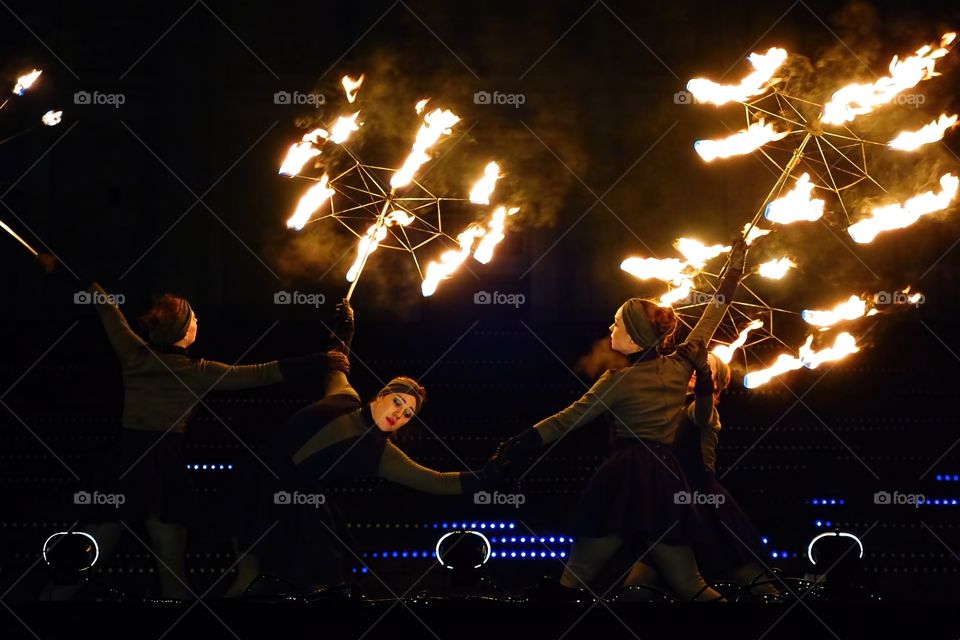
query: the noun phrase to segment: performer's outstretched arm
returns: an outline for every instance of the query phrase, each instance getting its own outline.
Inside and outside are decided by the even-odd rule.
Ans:
[[[711,340],[724,315],[732,302],[744,271],[746,251],[746,244],[745,239],[741,237],[731,248],[730,259],[725,270],[721,275],[715,299],[707,305],[702,315],[693,329],[687,337],[687,342],[703,339],[707,344]]]

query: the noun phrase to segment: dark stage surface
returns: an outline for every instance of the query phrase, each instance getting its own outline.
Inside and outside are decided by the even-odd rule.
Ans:
[[[90,274],[125,301],[121,308],[132,322],[164,290],[187,296],[203,321],[192,354],[226,362],[256,363],[321,349],[357,242],[333,221],[319,221],[296,235],[283,225],[307,184],[275,173],[287,147],[311,127],[340,113],[338,80],[344,73],[367,73],[362,153],[389,167],[400,164],[415,130],[412,103],[428,95],[463,118],[430,179],[442,193],[458,192],[483,162],[496,157],[504,169],[503,202],[521,206],[491,264],[469,263],[427,299],[410,256],[382,250],[371,257],[352,300],[358,318],[350,378],[365,399],[394,375],[412,375],[429,389],[423,415],[397,435],[400,448],[422,465],[441,470],[479,468],[503,440],[572,403],[597,377],[584,363],[625,298],[663,294],[663,285],[635,280],[618,268],[626,256],[672,256],[670,244],[681,235],[725,243],[749,221],[777,178],[760,159],[747,156],[704,164],[691,148],[694,139],[725,136],[744,124],[740,110],[688,104],[679,93],[689,77],[742,76],[745,54],[777,46],[808,57],[819,88],[877,77],[891,59],[960,26],[960,8],[949,2],[432,3],[178,3],[4,3],[0,11],[0,67],[4,83],[28,68],[43,68],[42,84],[0,113],[0,140],[28,128],[48,108],[64,109],[64,122],[0,143],[0,217],[37,249],[55,251],[69,269]],[[763,564],[795,579],[814,578],[806,547],[817,534],[838,530],[857,535],[864,545],[859,579],[872,602],[847,603],[816,590],[783,603],[700,607],[614,602],[617,579],[634,559],[625,553],[601,577],[610,604],[512,602],[543,576],[559,577],[571,547],[570,518],[585,485],[607,453],[610,425],[601,419],[567,436],[521,482],[522,505],[479,505],[467,497],[433,497],[370,478],[329,489],[353,536],[352,576],[367,601],[219,602],[235,570],[233,552],[216,525],[223,498],[272,428],[320,394],[308,381],[207,396],[187,431],[185,450],[207,519],[190,534],[186,557],[191,589],[212,603],[194,606],[171,633],[251,637],[328,628],[339,637],[376,637],[400,630],[440,637],[533,635],[546,638],[595,634],[681,637],[726,629],[721,637],[777,637],[791,633],[843,638],[957,628],[948,613],[960,599],[960,460],[957,211],[953,208],[867,245],[855,245],[835,218],[774,246],[803,263],[781,286],[752,282],[772,307],[822,308],[851,294],[914,288],[925,302],[855,323],[860,353],[814,371],[798,370],[755,390],[744,390],[742,358],[723,400],[717,475],[750,514],[763,537]],[[40,272],[13,238],[0,233],[0,268],[8,275],[0,326],[7,336],[0,374],[0,615],[15,637],[86,636],[94,624],[125,638],[149,619],[149,635],[159,638],[192,605],[141,602],[156,595],[154,559],[141,523],[131,522],[116,556],[101,567],[98,582],[126,595],[127,602],[37,603],[49,575],[40,553],[44,539],[85,519],[73,497],[119,433],[123,391],[118,364],[94,311]],[[464,527],[484,532],[493,554],[483,569],[495,585],[457,591],[432,554],[441,534]],[[878,180],[896,198],[931,187],[930,177],[959,168],[955,132],[916,161],[877,161]],[[960,72],[955,50],[936,67],[945,74],[922,85],[923,103],[897,106],[896,127],[956,111]],[[332,96],[330,109],[275,100],[281,92]],[[794,314],[778,326],[787,344],[802,344],[805,329]],[[321,295],[321,305],[274,304],[282,291]],[[750,349],[751,369],[783,351],[769,341]],[[477,92],[523,95],[522,104],[486,104]],[[885,504],[882,496],[923,495],[921,506]],[[453,208],[449,224],[457,230],[472,220],[468,210]],[[96,105],[75,97],[84,92],[123,97]],[[854,210],[882,198],[858,193]],[[435,260],[442,247],[433,244],[417,260]],[[879,117],[866,124],[886,135],[888,122]],[[98,586],[83,597],[113,600]]]

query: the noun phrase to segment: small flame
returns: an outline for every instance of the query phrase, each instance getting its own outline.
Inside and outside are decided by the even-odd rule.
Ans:
[[[785,373],[799,369],[803,367],[803,363],[800,359],[788,354],[780,354],[773,364],[769,368],[752,371],[745,375],[743,379],[743,384],[746,389],[755,389],[765,384],[774,378]],[[807,340],[813,340],[812,337]]]
[[[687,84],[687,89],[699,101],[721,105],[731,102],[741,102],[765,92],[769,84],[773,84],[772,76],[786,59],[787,53],[784,49],[773,47],[763,54],[752,53],[748,56],[748,60],[755,70],[741,80],[739,84],[733,85],[722,85],[706,79],[698,78],[690,80]]]
[[[815,369],[825,362],[830,362],[839,360],[860,350],[856,345],[856,340],[851,334],[844,332],[836,336],[833,346],[825,348],[819,351],[815,351],[811,348],[812,336],[808,337],[806,343],[800,348],[799,352],[800,358],[804,366],[810,369]]]
[[[692,279],[688,278],[684,278],[677,288],[675,288],[662,295],[659,300],[660,306],[673,306],[675,303],[689,298],[694,284]]]
[[[712,352],[717,358],[725,364],[729,364],[733,357],[737,349],[741,348],[746,342],[748,336],[751,331],[763,327],[763,322],[757,319],[752,321],[741,330],[736,340],[728,345],[721,344],[715,347]]]
[[[298,231],[302,229],[316,210],[336,192],[328,186],[328,177],[325,173],[321,179],[302,196],[294,213],[287,221],[287,227]]]
[[[412,180],[415,173],[430,157],[427,150],[437,142],[441,136],[450,134],[452,126],[460,120],[459,116],[455,115],[451,111],[438,108],[427,114],[418,132],[410,154],[402,166],[391,178],[391,187],[395,189],[408,185]],[[421,104],[426,102],[417,103],[418,109],[422,109]]]
[[[329,135],[324,129],[319,128],[304,135],[300,143],[294,143],[290,148],[279,170],[279,174],[292,177],[298,174],[306,163],[313,158],[321,154],[321,150],[317,149],[313,146],[317,143],[319,138],[327,139]]]
[[[880,232],[905,228],[913,224],[923,216],[942,210],[949,206],[956,195],[960,181],[957,177],[951,174],[945,174],[940,179],[941,190],[939,194],[928,191],[911,198],[901,205],[896,203],[876,208],[871,211],[871,217],[855,223],[848,228],[849,233],[855,242],[863,244],[872,242]]]
[[[649,258],[629,257],[621,262],[620,268],[628,273],[641,280],[650,279],[655,279],[679,285],[686,277],[687,263],[675,258],[661,259]]]
[[[519,209],[515,207],[508,209],[502,206],[496,209],[492,215],[491,219],[488,223],[488,229],[473,254],[473,258],[482,264],[488,264],[492,258],[494,249],[505,237],[504,232],[506,217],[514,215]]]
[[[788,224],[800,221],[815,221],[821,218],[824,212],[825,200],[810,198],[814,186],[810,181],[809,174],[804,173],[797,179],[794,189],[782,197],[772,201],[765,207],[765,217],[772,222],[783,224]]]
[[[337,144],[341,144],[345,142],[353,132],[359,130],[359,125],[356,120],[360,112],[358,111],[349,116],[340,116],[331,129],[330,136],[330,140]]]
[[[31,87],[41,74],[41,70],[34,69],[30,72],[18,78],[15,86],[13,89],[13,93],[17,95],[23,95],[27,89]]]
[[[61,122],[63,111],[53,111],[51,110],[42,116],[42,121],[44,125],[49,126],[55,126]]]
[[[699,241],[688,238],[679,238],[675,243],[675,247],[687,260],[690,266],[698,269],[703,268],[708,261],[718,256],[731,250],[731,246],[717,245],[707,246]]]
[[[913,151],[923,145],[941,140],[948,129],[956,125],[958,118],[956,114],[948,117],[946,114],[942,114],[939,119],[928,124],[916,131],[905,131],[901,133],[887,145],[891,148],[906,151]]]
[[[937,60],[945,56],[949,51],[946,47],[951,44],[956,34],[948,33],[942,37],[940,47],[935,49],[933,45],[926,45],[917,50],[914,55],[901,61],[895,55],[889,66],[890,75],[880,78],[871,84],[850,84],[835,92],[823,109],[822,123],[837,125],[851,121],[860,115],[869,113],[878,107],[890,102],[900,93],[915,86],[922,81],[940,75],[934,69]]]
[[[359,78],[355,79],[347,75],[343,76],[341,83],[344,89],[347,100],[351,104],[355,102],[358,91],[364,81],[365,75],[361,74]]]
[[[774,128],[772,123],[764,123],[763,118],[751,125],[746,129],[721,140],[699,140],[694,143],[695,150],[703,160],[709,162],[715,159],[747,154],[770,142],[782,139],[790,132],[777,132]]]
[[[792,259],[786,257],[765,262],[759,265],[758,272],[761,277],[777,280],[782,279],[790,269],[794,268],[798,265]]]
[[[496,183],[502,175],[499,172],[499,165],[495,162],[489,162],[484,169],[484,175],[475,184],[470,193],[469,199],[471,203],[480,204],[489,204],[489,199],[495,187]]]
[[[463,262],[469,257],[476,239],[482,237],[485,232],[481,226],[474,224],[469,226],[466,230],[457,236],[459,250],[449,250],[441,254],[439,261],[433,261],[428,264],[421,288],[423,297],[429,297],[435,292],[440,281],[450,277]]]
[[[365,263],[385,239],[388,233],[388,228],[395,225],[406,226],[412,223],[417,218],[403,211],[393,211],[384,218],[382,223],[378,221],[370,226],[363,237],[358,241],[357,258],[347,273],[346,280],[352,283],[357,278]]]
[[[745,241],[748,246],[752,245],[756,240],[771,233],[773,230],[762,229],[753,224],[752,228],[750,223],[746,223],[741,233],[746,235]]]
[[[803,310],[801,316],[809,324],[820,327],[829,327],[843,321],[849,321],[864,317],[867,312],[867,302],[863,299],[852,294],[849,299],[828,310]]]
[[[424,110],[426,106],[430,99],[426,98],[422,99],[415,104],[415,112],[420,115]]]

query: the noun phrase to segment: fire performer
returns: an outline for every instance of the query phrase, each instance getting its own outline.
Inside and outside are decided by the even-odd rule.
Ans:
[[[212,390],[243,390],[323,374],[331,370],[349,371],[348,358],[338,351],[251,365],[230,365],[191,356],[187,350],[197,338],[198,318],[188,300],[168,293],[160,297],[140,320],[149,337],[146,342],[132,330],[114,300],[100,285],[82,277],[79,282],[95,307],[112,346],[120,361],[125,393],[119,439],[99,466],[93,489],[103,494],[123,495],[122,504],[97,510],[94,523],[83,529],[97,540],[102,561],[110,558],[125,528],[120,522],[144,522],[155,557],[163,598],[191,599],[184,562],[188,526],[195,526],[199,519],[198,500],[183,451],[183,442],[188,425],[202,397]],[[37,259],[43,269],[77,285],[77,281],[61,272],[54,257],[43,253]],[[76,587],[51,595],[58,598],[71,598]]]
[[[607,371],[576,403],[501,444],[493,459],[504,466],[514,464],[518,458],[554,441],[609,411],[618,427],[611,454],[590,480],[577,509],[574,526],[576,540],[560,582],[567,589],[589,584],[625,542],[641,541],[648,549],[648,555],[673,591],[685,599],[712,600],[722,596],[704,583],[690,545],[695,536],[696,515],[691,505],[675,500],[676,493],[688,490],[672,447],[694,365],[673,348],[674,335],[678,322],[673,310],[635,297],[620,307],[610,328],[612,349],[630,357],[631,365],[616,371]],[[746,246],[742,237],[733,247],[714,300],[706,309],[687,340],[710,340],[733,298],[744,269]]]
[[[689,383],[687,401],[674,442],[675,455],[692,490],[712,499],[698,510],[702,527],[693,545],[698,564],[710,578],[729,577],[742,586],[750,586],[754,594],[780,595],[778,589],[767,580],[753,585],[759,578],[771,579],[757,562],[763,551],[759,544],[760,536],[747,515],[726,488],[718,482],[715,474],[716,452],[721,424],[717,408],[720,395],[730,384],[731,368],[714,354],[708,354],[705,342],[700,340],[680,346],[680,352],[694,364],[694,374]],[[628,586],[636,585],[657,586],[660,580],[655,569],[640,559],[634,565],[624,584]]]
[[[426,390],[410,377],[395,377],[365,405],[343,372],[331,372],[324,397],[296,413],[272,433],[261,454],[268,468],[260,468],[243,502],[255,505],[238,526],[238,536],[234,543],[238,558],[238,573],[226,597],[241,596],[259,574],[274,576],[305,590],[344,582],[343,557],[349,550],[349,535],[335,506],[322,491],[331,484],[361,477],[379,477],[421,492],[439,495],[468,495],[497,483],[497,467],[491,464],[476,472],[440,472],[417,464],[389,440],[421,410],[426,397]],[[352,337],[353,313],[345,298],[343,322],[352,329],[344,342],[347,351]]]

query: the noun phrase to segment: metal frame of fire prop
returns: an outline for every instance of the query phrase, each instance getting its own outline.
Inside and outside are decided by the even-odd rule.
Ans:
[[[946,33],[937,44],[924,46],[903,60],[895,56],[889,66],[889,74],[871,83],[853,83],[838,90],[823,104],[787,93],[777,75],[789,55],[779,47],[747,57],[754,70],[738,84],[721,85],[706,79],[692,79],[686,87],[696,102],[716,105],[740,104],[745,110],[747,128],[721,140],[697,140],[694,148],[705,162],[757,152],[780,175],[743,233],[749,245],[792,224],[819,221],[826,213],[827,201],[813,197],[814,190],[835,195],[845,221],[850,238],[857,244],[871,243],[878,234],[908,227],[924,216],[947,209],[955,198],[960,181],[954,172],[940,177],[940,192],[926,191],[898,203],[868,170],[868,149],[885,148],[894,152],[910,152],[942,139],[946,131],[957,124],[958,116],[945,114],[917,130],[905,131],[887,143],[869,140],[856,133],[847,123],[892,103],[898,95],[939,74],[934,69],[937,60],[947,55],[957,34]],[[722,337],[713,352],[728,364],[739,349],[748,368],[748,356],[761,360],[748,349],[772,339],[787,349],[770,365],[747,372],[743,380],[744,387],[756,388],[785,373],[803,368],[814,369],[824,363],[837,361],[859,350],[856,337],[846,331],[816,339],[821,348],[813,349],[814,338],[840,325],[880,313],[880,306],[894,303],[919,304],[922,294],[905,289],[889,296],[889,300],[867,295],[854,295],[830,309],[794,311],[769,306],[748,282],[753,276],[779,280],[798,265],[794,256],[784,256],[752,267],[740,288],[742,300],[733,300],[719,331]],[[723,245],[708,246],[689,238],[681,238],[674,244],[684,259],[626,258],[620,268],[641,280],[656,279],[670,286],[659,302],[674,307],[683,323],[689,327],[704,306],[722,301],[714,300],[718,276],[706,268],[710,261],[730,251]],[[844,202],[845,193],[861,182],[880,189],[893,203],[875,207],[866,216],[851,225],[851,212]],[[812,329],[800,347],[795,349],[773,332],[776,314],[798,315]]]
[[[412,258],[422,281],[421,290],[425,297],[433,295],[441,281],[449,277],[471,256],[484,265],[492,259],[494,248],[503,238],[506,218],[515,214],[519,208],[502,205],[493,209],[482,223],[472,223],[455,238],[446,233],[443,226],[443,206],[455,202],[489,205],[496,183],[502,176],[497,162],[489,162],[467,198],[441,197],[414,177],[431,158],[429,150],[450,133],[461,118],[447,109],[426,110],[427,98],[416,103],[415,112],[423,118],[410,152],[400,169],[366,164],[346,143],[363,124],[358,121],[360,110],[339,117],[329,129],[318,128],[305,134],[300,141],[291,146],[280,168],[280,175],[304,178],[315,182],[300,199],[296,209],[287,222],[288,227],[299,231],[309,224],[330,219],[336,220],[358,239],[356,258],[347,273],[348,289],[347,298],[351,297],[370,256],[379,248],[407,252]],[[456,248],[447,250],[423,268],[416,252],[437,239],[446,244],[453,244]],[[345,75],[341,82],[348,103],[353,105],[364,79],[363,75],[355,79]],[[324,168],[323,177],[315,178],[301,173],[311,161],[315,168]],[[327,171],[336,166],[345,154],[348,162],[331,176]],[[358,230],[351,226],[359,223],[366,228]],[[327,212],[313,217],[323,207]],[[331,152],[329,145],[343,153]]]

